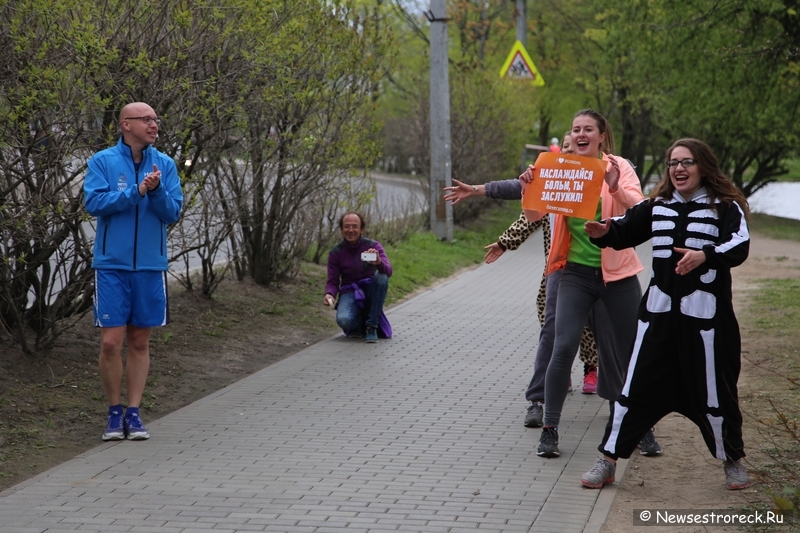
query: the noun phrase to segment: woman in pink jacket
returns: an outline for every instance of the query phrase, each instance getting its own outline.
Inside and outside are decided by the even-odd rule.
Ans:
[[[596,302],[603,301],[611,320],[611,332],[605,332],[613,337],[616,361],[600,361],[600,366],[612,364],[627,368],[636,331],[637,311],[642,289],[636,275],[644,269],[634,249],[618,251],[608,248],[601,249],[590,242],[583,228],[586,220],[559,215],[555,217],[552,244],[547,266],[547,274],[563,268],[555,317],[555,340],[552,357],[547,370],[545,385],[545,409],[544,424],[537,452],[540,457],[556,457],[560,455],[558,447],[558,427],[569,381],[572,364],[580,343],[582,328],[590,311]],[[571,134],[572,145],[576,155],[601,158],[608,163],[594,221],[624,214],[626,210],[644,199],[639,180],[630,164],[623,158],[601,152],[601,145],[611,152],[615,151],[611,126],[602,114],[588,109],[577,112],[573,120]],[[524,188],[532,180],[533,171],[532,167],[519,178]],[[527,210],[526,215],[529,220],[537,220],[546,213]]]

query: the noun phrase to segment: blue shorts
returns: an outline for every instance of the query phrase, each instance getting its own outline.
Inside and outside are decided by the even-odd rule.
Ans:
[[[166,325],[171,321],[169,316],[166,271],[130,271],[106,269],[97,269],[95,273],[94,310],[95,327],[116,327],[130,325],[141,328],[147,328]]]

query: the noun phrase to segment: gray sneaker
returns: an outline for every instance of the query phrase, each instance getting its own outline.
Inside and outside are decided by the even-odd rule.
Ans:
[[[524,427],[535,428],[542,427],[543,423],[543,404],[540,402],[531,402],[527,409],[527,412],[524,421]]]
[[[589,488],[600,489],[606,484],[614,483],[615,479],[616,466],[603,458],[602,456],[598,456],[597,461],[592,469],[581,477],[581,481],[582,485]]]
[[[740,460],[738,461],[724,461],[723,466],[726,476],[726,488],[730,490],[738,490],[746,488],[750,486],[751,482],[744,466]]]
[[[558,436],[557,429],[550,427],[545,427],[542,431],[537,451],[537,456],[548,457],[559,457],[560,453],[558,449]]]
[[[639,445],[640,450],[640,454],[646,456],[650,457],[655,456],[662,454],[662,450],[660,446],[656,440],[652,428],[645,434]]]

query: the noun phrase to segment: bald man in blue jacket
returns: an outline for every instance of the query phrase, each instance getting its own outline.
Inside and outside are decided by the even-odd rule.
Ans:
[[[158,136],[160,120],[153,109],[146,103],[136,102],[125,106],[119,114],[120,139],[116,145],[97,153],[89,160],[84,185],[85,206],[90,215],[97,218],[93,263],[95,271],[94,316],[95,326],[101,328],[101,342],[99,370],[109,405],[107,425],[102,440],[144,440],[150,437],[140,417],[139,409],[149,369],[149,340],[152,327],[166,325],[169,321],[166,273],[168,269],[167,248],[167,227],[179,219],[183,202],[180,180],[173,160],[152,146]],[[123,373],[127,384],[127,408],[123,414],[121,393]],[[123,364],[122,345],[127,340],[127,361]]]

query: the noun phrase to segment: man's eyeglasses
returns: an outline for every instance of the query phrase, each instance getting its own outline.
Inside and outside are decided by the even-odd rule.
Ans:
[[[685,168],[689,168],[695,165],[696,161],[694,159],[686,158],[688,159],[676,160],[669,160],[666,164],[668,168],[676,168],[680,164]]]
[[[161,119],[148,116],[140,116],[136,117],[127,117],[122,120],[131,120],[136,119],[141,120],[148,126],[154,123],[160,127],[162,122]]]

